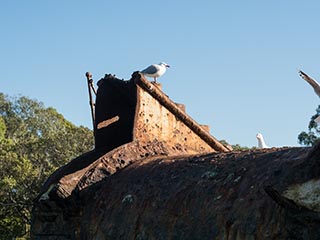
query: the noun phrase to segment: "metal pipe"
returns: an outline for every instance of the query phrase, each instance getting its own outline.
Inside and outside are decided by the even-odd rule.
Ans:
[[[91,113],[93,125],[94,137],[96,130],[95,132],[96,127],[95,120],[95,113],[94,104],[92,98],[91,86],[93,86],[93,82],[92,75],[90,72],[86,72],[85,77],[86,75],[88,87],[89,99],[89,104],[91,109]],[[94,89],[93,91],[96,93]]]

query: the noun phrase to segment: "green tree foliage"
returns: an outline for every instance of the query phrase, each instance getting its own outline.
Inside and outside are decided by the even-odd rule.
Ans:
[[[1,166],[0,173],[0,239],[11,239],[15,237],[22,236],[27,232],[33,200],[39,192],[40,188],[49,175],[55,170],[77,156],[92,149],[94,144],[92,131],[82,126],[78,127],[69,122],[53,108],[45,108],[41,102],[24,97],[11,98],[1,93],[0,94],[0,162]]]
[[[316,110],[316,114],[312,116],[308,126],[308,132],[302,131],[298,136],[298,143],[306,146],[311,146],[315,144],[318,140],[320,136],[320,128],[316,122],[314,121],[320,114],[320,104]]]
[[[249,147],[238,145],[240,144],[231,145],[225,140],[220,140],[220,144],[221,143],[226,146],[230,145],[234,151],[239,151],[248,150],[250,149]]]

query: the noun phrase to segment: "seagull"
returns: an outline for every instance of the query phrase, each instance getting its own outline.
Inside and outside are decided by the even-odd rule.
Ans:
[[[266,144],[263,137],[261,133],[258,133],[256,136],[256,137],[258,141],[258,148],[261,149],[265,148],[269,148]]]
[[[158,63],[160,64],[153,64],[148,67],[140,72],[147,77],[152,77],[154,78],[154,82],[156,82],[156,79],[161,76],[166,72],[166,68],[167,68],[171,67],[167,64],[163,62]]]
[[[319,98],[320,96],[320,84],[315,80],[308,76],[307,74],[300,70],[299,73],[300,76],[312,86],[315,92],[318,96]],[[315,119],[313,120],[317,123],[320,123],[320,116],[319,116]]]
[[[318,82],[307,75],[307,74],[300,70],[299,73],[300,76],[312,86],[316,94],[320,97],[320,86]]]

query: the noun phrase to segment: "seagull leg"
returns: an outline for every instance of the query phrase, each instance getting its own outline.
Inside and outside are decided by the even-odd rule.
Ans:
[[[156,84],[156,77],[154,77],[154,81]]]

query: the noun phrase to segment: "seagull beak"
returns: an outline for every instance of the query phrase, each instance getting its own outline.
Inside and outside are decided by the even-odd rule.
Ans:
[[[171,66],[167,65],[165,66],[168,68]]]

